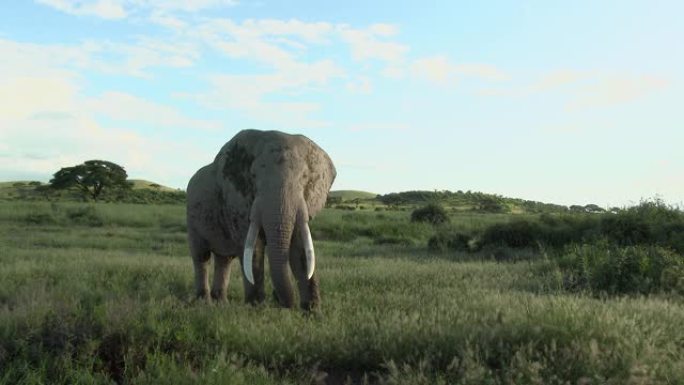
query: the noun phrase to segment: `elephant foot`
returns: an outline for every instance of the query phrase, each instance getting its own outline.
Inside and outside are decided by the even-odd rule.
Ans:
[[[300,306],[302,310],[308,313],[316,313],[320,312],[320,303],[317,301],[311,301],[309,302],[302,302],[301,301]]]
[[[225,291],[213,290],[211,292],[211,299],[217,302],[227,302],[227,295]]]
[[[293,300],[287,301],[282,301],[275,290],[273,290],[273,297],[275,302],[281,307],[290,309],[295,307],[295,304]]]
[[[262,292],[256,292],[258,293],[253,293],[249,295],[247,295],[245,299],[245,303],[256,306],[257,305],[262,304],[265,300],[265,294]]]

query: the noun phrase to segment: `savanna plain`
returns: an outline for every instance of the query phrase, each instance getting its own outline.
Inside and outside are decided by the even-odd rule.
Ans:
[[[596,217],[621,214],[576,214],[576,222],[558,214],[502,214],[449,210],[447,224],[411,221],[411,209],[327,208],[311,222],[316,248],[322,303],[318,313],[279,309],[272,298],[255,307],[244,303],[239,261],[233,263],[227,303],[209,303],[193,299],[193,272],[186,239],[185,208],[182,204],[150,204],[0,201],[0,384],[606,384],[684,384],[684,268],[677,240],[612,246],[611,233],[590,235],[598,240],[586,243]],[[525,242],[525,224],[567,229],[584,226],[583,235],[561,247],[552,247],[534,237],[534,242]],[[512,241],[493,246],[477,246],[493,229],[518,231]],[[617,257],[605,264],[605,254]]]

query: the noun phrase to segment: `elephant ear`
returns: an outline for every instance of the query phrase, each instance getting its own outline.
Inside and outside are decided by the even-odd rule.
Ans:
[[[230,183],[236,191],[249,201],[253,200],[256,194],[256,186],[252,172],[252,167],[255,157],[247,148],[235,140],[232,140],[224,146],[216,157],[215,161],[220,179]]]
[[[336,170],[331,159],[324,151],[314,144],[307,155],[308,176],[304,191],[304,197],[308,207],[309,216],[312,217],[324,207],[327,199],[328,193],[336,176]]]

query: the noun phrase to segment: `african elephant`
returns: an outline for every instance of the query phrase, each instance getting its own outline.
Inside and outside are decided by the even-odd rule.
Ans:
[[[255,303],[264,301],[264,250],[267,254],[271,276],[276,297],[281,306],[290,308],[294,306],[294,298],[287,266],[291,268],[299,288],[300,305],[306,309],[316,308],[320,302],[318,279],[314,272],[315,254],[308,221],[323,208],[330,188],[336,176],[336,170],[329,156],[311,140],[301,135],[291,135],[276,131],[243,130],[222,147],[212,163],[198,170],[189,182],[187,189],[187,224],[189,243],[194,266],[196,296],[204,298],[225,299],[231,264],[236,255],[241,257],[246,302]],[[208,266],[211,252],[214,256],[214,275],[211,290],[209,289]]]

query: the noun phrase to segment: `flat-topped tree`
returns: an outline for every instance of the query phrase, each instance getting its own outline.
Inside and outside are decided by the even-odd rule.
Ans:
[[[84,195],[96,200],[100,195],[104,189],[126,189],[130,188],[130,184],[126,181],[127,177],[127,173],[123,167],[112,162],[101,160],[90,160],[75,166],[63,168],[56,172],[50,182],[50,186],[54,189],[65,189],[75,187],[79,189]]]

